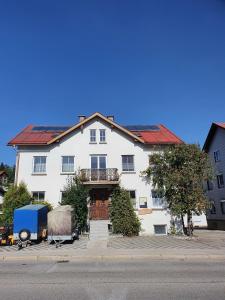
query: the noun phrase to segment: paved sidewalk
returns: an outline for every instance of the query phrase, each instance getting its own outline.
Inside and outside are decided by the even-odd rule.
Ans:
[[[152,259],[165,259],[169,258],[176,259],[220,259],[225,260],[225,232],[205,232],[196,232],[194,239],[189,239],[185,237],[162,236],[142,237],[134,237],[130,238],[122,237],[112,237],[107,241],[91,241],[86,237],[81,237],[81,239],[71,244],[63,244],[60,248],[56,248],[55,245],[50,245],[46,242],[30,246],[19,251],[18,251],[16,246],[6,247],[0,247],[0,260],[33,260],[37,261],[42,260],[78,260],[82,261],[90,260],[94,261],[108,259]]]

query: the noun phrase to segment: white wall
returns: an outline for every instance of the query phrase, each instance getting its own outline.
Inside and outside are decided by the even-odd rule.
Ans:
[[[59,142],[51,146],[45,147],[40,146],[34,147],[22,147],[18,148],[19,154],[18,183],[23,181],[27,184],[29,191],[45,191],[45,199],[55,206],[57,206],[61,199],[61,193],[64,189],[68,175],[61,174],[61,156],[71,155],[75,157],[75,166],[76,170],[84,168],[90,168],[90,154],[107,154],[107,168],[117,168],[120,175],[121,186],[128,190],[136,190],[137,210],[139,207],[139,197],[147,197],[148,207],[152,207],[151,190],[151,185],[147,183],[140,174],[148,165],[148,157],[152,152],[151,147],[148,148],[138,142],[134,142],[133,139],[114,128],[113,129],[103,121],[95,119],[84,126],[83,131],[78,130],[67,136]],[[153,234],[153,224],[165,224],[169,227],[170,216],[163,211],[157,211],[141,216],[143,227],[143,234]],[[36,175],[32,174],[33,156],[47,156],[46,171],[46,175]],[[121,155],[134,155],[135,172],[127,173],[122,173],[122,159]],[[97,144],[90,144],[90,129],[97,129]],[[99,129],[106,129],[106,144],[99,144]]]

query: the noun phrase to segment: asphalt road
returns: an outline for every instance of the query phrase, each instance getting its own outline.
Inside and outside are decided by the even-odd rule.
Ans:
[[[14,299],[18,300],[35,299],[47,300],[56,299],[75,299],[84,300],[95,299],[99,300],[148,299],[160,300],[181,299],[193,300],[191,299],[218,300],[225,299],[225,262],[217,261],[171,261],[165,260],[137,261],[133,261],[79,262],[52,262],[48,263],[14,262],[0,262],[0,300]]]

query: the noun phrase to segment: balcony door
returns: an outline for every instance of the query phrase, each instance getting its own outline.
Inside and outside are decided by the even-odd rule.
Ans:
[[[91,155],[91,180],[94,181],[106,180],[106,155]]]

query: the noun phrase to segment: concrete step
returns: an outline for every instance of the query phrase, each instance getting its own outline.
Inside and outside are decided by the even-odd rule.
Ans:
[[[91,220],[90,223],[90,234],[89,236],[90,240],[107,240],[108,238],[108,225],[109,221],[107,220]]]

